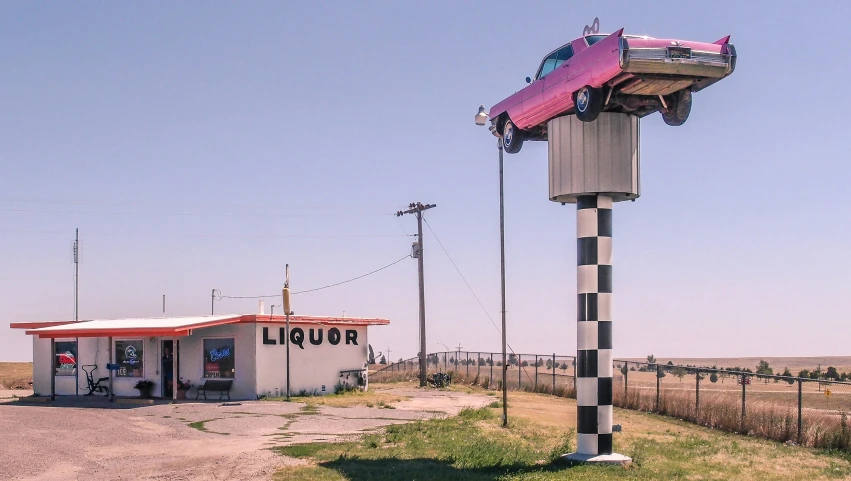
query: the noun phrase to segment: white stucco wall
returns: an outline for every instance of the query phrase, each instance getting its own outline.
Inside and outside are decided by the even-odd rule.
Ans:
[[[254,324],[232,324],[226,325],[194,330],[191,336],[180,338],[180,358],[179,376],[190,382],[193,386],[187,394],[188,398],[194,399],[196,394],[195,387],[204,382],[203,374],[204,370],[203,338],[234,338],[235,373],[234,382],[230,392],[230,398],[243,400],[256,399],[255,388],[255,338]],[[219,393],[209,392],[208,398],[218,399]]]
[[[234,338],[235,372],[234,384],[230,393],[232,399],[247,400],[262,395],[284,395],[286,387],[286,348],[280,341],[280,328],[285,327],[283,323],[225,325],[194,330],[191,336],[180,338],[179,376],[191,382],[193,388],[186,394],[193,400],[196,393],[195,387],[203,383],[203,338]],[[338,382],[345,381],[356,386],[357,381],[353,374],[348,380],[340,378],[340,371],[362,369],[368,357],[367,326],[341,326],[292,323],[291,327],[294,334],[300,329],[304,332],[303,349],[295,344],[291,344],[291,392],[296,395],[302,390],[319,394],[333,392]],[[141,340],[143,345],[143,377],[154,382],[153,396],[162,396],[161,361],[161,342],[172,338],[113,338],[112,359],[116,363],[115,340]],[[51,360],[50,340],[33,337],[33,390],[42,395],[50,395]],[[109,361],[108,338],[79,338],[78,365],[98,364],[95,379],[110,376],[105,366]],[[113,383],[115,396],[135,397],[140,393],[133,387],[140,378],[123,378],[115,376]],[[75,395],[75,376],[56,376],[56,395]],[[79,370],[79,395],[87,393],[85,373]],[[329,333],[332,328],[339,329],[340,339],[336,345],[330,342]],[[263,328],[268,328],[269,336],[276,344],[263,344]],[[321,329],[322,339],[318,344],[311,343],[311,328],[315,343]]]
[[[295,334],[299,328],[304,332],[303,349],[294,343],[290,345],[291,394],[297,394],[303,390],[323,394],[321,387],[325,386],[324,394],[333,393],[337,383],[341,381],[340,370],[362,369],[368,357],[367,326],[335,326],[291,323],[291,330]],[[286,346],[281,344],[281,333],[282,323],[257,323],[256,327],[257,377],[257,394],[271,396],[286,394]],[[335,345],[329,341],[329,332],[333,327],[340,331],[340,341]],[[276,344],[263,344],[263,328],[268,328],[268,336]],[[319,331],[322,330],[322,342],[317,345],[310,342],[310,329],[313,329],[314,340],[318,341]],[[346,331],[351,331],[357,334],[356,339],[357,344],[346,339]],[[350,377],[349,384],[356,384],[355,377]]]
[[[78,391],[81,396],[88,392],[85,372],[81,368],[81,366],[95,364],[99,367],[94,373],[94,380],[103,377],[109,377],[109,372],[105,369],[108,361],[107,338],[80,338],[78,347],[79,391],[75,389],[76,376],[56,376],[56,395],[75,395]],[[42,395],[49,395],[50,391],[51,360],[50,339],[43,339],[33,336],[33,391]],[[72,337],[68,339],[57,339],[57,342],[74,340]],[[131,386],[132,393],[126,395],[138,394]],[[103,385],[108,385],[104,381]]]

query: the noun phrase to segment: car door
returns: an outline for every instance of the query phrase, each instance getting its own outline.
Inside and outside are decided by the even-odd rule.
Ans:
[[[570,67],[570,61],[574,54],[572,44],[568,44],[556,51],[556,59],[553,70],[545,76],[542,95],[542,109],[538,114],[540,118],[535,120],[539,123],[544,122],[566,111],[572,104],[571,93],[566,90],[564,86],[568,78]]]
[[[523,90],[522,109],[522,118],[514,120],[521,128],[527,128],[538,124],[533,120],[540,117],[540,113],[544,107],[543,100],[544,79],[555,67],[557,59],[556,55],[556,51],[544,58],[541,64],[533,82]]]

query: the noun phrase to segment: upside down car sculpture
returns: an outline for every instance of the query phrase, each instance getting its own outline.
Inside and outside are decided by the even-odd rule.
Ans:
[[[732,74],[736,64],[736,52],[728,36],[712,43],[656,38],[623,34],[623,28],[611,34],[588,34],[586,28],[586,35],[560,47],[544,57],[534,78],[525,78],[529,85],[492,107],[489,112],[491,133],[500,138],[505,151],[512,154],[520,151],[524,140],[547,140],[547,122],[556,117],[575,114],[580,121],[593,122],[601,112],[625,113],[642,117],[659,111],[667,125],[680,126],[688,119],[692,103],[692,94]]]

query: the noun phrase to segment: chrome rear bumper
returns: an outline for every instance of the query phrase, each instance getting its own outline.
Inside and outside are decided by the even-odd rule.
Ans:
[[[620,58],[620,65],[624,72],[638,74],[672,75],[699,78],[714,78],[719,79],[731,74],[735,67],[736,56],[734,47],[730,45],[730,54],[725,54],[693,50],[691,50],[691,58],[669,58],[667,48],[630,48],[622,43],[621,45]]]

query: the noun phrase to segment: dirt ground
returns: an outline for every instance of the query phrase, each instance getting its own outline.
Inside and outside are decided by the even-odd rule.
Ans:
[[[301,462],[272,453],[268,448],[293,443],[342,440],[392,424],[455,414],[465,406],[480,407],[492,403],[493,397],[476,394],[373,385],[371,389],[379,389],[404,400],[385,407],[335,407],[316,404],[261,401],[219,402],[183,402],[176,404],[141,405],[108,403],[101,398],[60,399],[54,404],[27,404],[8,399],[0,404],[0,443],[5,452],[0,458],[0,479],[29,480],[107,479],[181,480],[192,479],[269,479],[278,468]]]
[[[27,390],[32,388],[32,376],[33,368],[31,362],[0,362],[0,391],[7,390]]]

